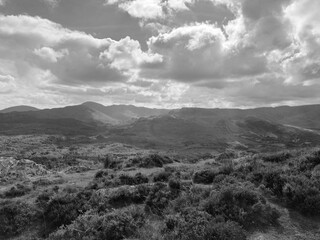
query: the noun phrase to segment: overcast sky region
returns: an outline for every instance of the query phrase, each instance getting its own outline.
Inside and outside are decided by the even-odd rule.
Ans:
[[[0,108],[18,105],[30,105],[41,108],[49,108],[82,103],[86,101],[95,101],[106,105],[117,104],[133,104],[139,106],[166,108],[195,107],[220,108],[315,104],[320,102],[320,0],[314,0],[0,0]]]

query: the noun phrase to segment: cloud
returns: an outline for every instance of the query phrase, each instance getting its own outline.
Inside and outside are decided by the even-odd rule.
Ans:
[[[16,87],[14,80],[16,79],[10,75],[4,75],[0,74],[0,94],[7,94],[12,92]]]
[[[112,5],[113,4],[117,4],[120,9],[127,12],[133,17],[147,19],[155,19],[164,17],[164,13],[161,4],[162,0],[147,0],[149,1],[141,0],[126,1],[120,0],[106,0],[106,4]]]
[[[34,102],[39,101],[45,95],[54,100],[50,102],[67,103],[82,101],[80,99],[107,102],[148,104],[155,106],[186,106],[225,107],[312,103],[319,99],[318,93],[320,89],[320,19],[319,15],[320,3],[316,0],[121,0],[106,0],[103,8],[107,12],[119,8],[122,15],[140,25],[141,34],[131,30],[113,39],[108,37],[107,33],[100,38],[81,31],[72,30],[59,24],[44,18],[24,15],[0,15],[0,75],[13,77],[10,81],[2,81],[2,86],[11,91],[15,99],[26,100],[28,96]],[[29,92],[38,92],[32,97]],[[73,18],[71,11],[67,18]],[[53,3],[57,1],[45,0]]]
[[[48,70],[52,73],[53,79],[61,84],[90,84],[123,81],[130,79],[129,74],[133,68],[137,68],[144,65],[151,64],[162,61],[162,57],[158,54],[154,54],[151,52],[143,52],[138,41],[133,40],[128,37],[118,41],[113,40],[109,38],[101,39],[96,38],[83,32],[69,30],[59,25],[48,20],[37,17],[32,17],[23,15],[17,16],[2,16],[0,18],[0,40],[1,46],[0,51],[3,57],[15,62],[19,61],[31,68],[39,68],[43,70]]]
[[[57,63],[58,61],[58,59],[63,58],[63,57],[68,55],[68,50],[66,49],[62,49],[64,50],[58,51],[58,52],[49,47],[42,47],[42,48],[34,50],[34,54],[40,57],[45,60],[53,63]]]
[[[109,48],[100,54],[99,58],[105,62],[112,68],[120,70],[132,69],[136,69],[144,66],[161,63],[163,60],[161,55],[148,52],[143,52],[138,41],[130,39],[131,38],[127,37],[119,41],[115,41],[110,44]]]
[[[237,44],[230,42],[221,29],[215,25],[203,23],[173,29],[170,33],[166,33],[150,38],[149,45],[152,50],[164,56],[165,62],[164,67],[159,71],[158,76],[160,78],[174,79],[183,82],[195,83],[204,81],[207,86],[220,88],[226,80],[246,76],[254,76],[266,72],[266,61],[265,57],[257,55],[254,48],[250,47],[244,47],[238,48]],[[156,74],[153,72],[147,72],[146,74]]]

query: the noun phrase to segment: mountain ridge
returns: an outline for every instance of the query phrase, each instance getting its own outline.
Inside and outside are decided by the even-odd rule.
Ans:
[[[316,144],[320,142],[320,105],[310,105],[294,107],[286,106],[249,109],[220,109],[186,108],[170,110],[166,109],[153,109],[128,105],[118,105],[106,106],[93,102],[86,102],[79,105],[25,112],[0,113],[0,134],[18,135],[23,134],[55,134],[88,135],[92,136],[101,135],[110,141],[155,147],[203,147],[213,149],[217,148],[222,149],[230,147],[253,148],[259,146],[271,149],[292,146],[302,147]]]

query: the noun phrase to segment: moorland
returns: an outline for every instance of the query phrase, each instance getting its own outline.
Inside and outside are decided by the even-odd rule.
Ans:
[[[211,240],[320,239],[320,150],[318,146],[320,138],[318,117],[320,106],[267,108],[243,110],[235,109],[184,109],[172,110],[139,108],[132,106],[105,106],[94,103],[86,103],[81,105],[45,110],[22,108],[3,111],[0,116],[0,239],[47,239],[51,240],[66,239],[110,239],[173,240],[206,239]]]

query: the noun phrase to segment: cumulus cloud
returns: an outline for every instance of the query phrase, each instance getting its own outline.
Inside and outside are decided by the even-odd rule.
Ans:
[[[319,99],[318,93],[320,89],[320,18],[318,13],[320,6],[319,0],[126,0],[106,0],[104,8],[118,8],[140,22],[141,32],[146,35],[138,41],[129,36],[115,40],[107,37],[98,38],[84,32],[69,29],[59,24],[43,18],[24,15],[13,16],[0,14],[0,65],[2,69],[1,76],[12,76],[13,80],[1,82],[8,90],[19,84],[25,87],[21,91],[40,89],[57,101],[65,103],[82,99],[86,96],[92,100],[101,100],[106,96],[119,103],[146,103],[158,106],[187,106],[224,107],[308,103],[312,103]],[[43,96],[39,93],[36,97],[29,96],[35,101]],[[65,96],[59,100],[59,93]],[[58,1],[44,0],[53,3]]]
[[[161,62],[161,56],[150,52],[142,52],[139,41],[134,41],[128,37],[119,41],[115,41],[109,38],[101,39],[96,38],[83,32],[74,31],[64,28],[60,25],[38,17],[32,17],[23,15],[17,16],[2,16],[0,18],[0,39],[2,56],[15,61],[18,59],[27,59],[24,64],[28,64],[32,67],[50,71],[55,79],[62,84],[86,84],[104,82],[124,81],[129,78],[128,75],[132,68],[137,68],[145,64],[151,64],[155,62]]]

